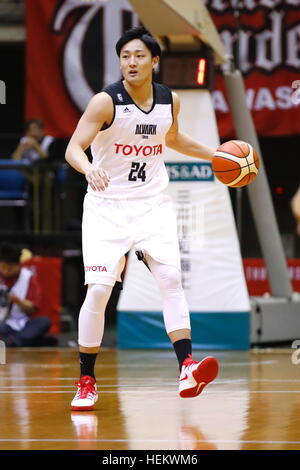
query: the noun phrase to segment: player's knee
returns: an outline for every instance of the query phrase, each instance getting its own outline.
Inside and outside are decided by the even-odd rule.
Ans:
[[[106,285],[102,284],[89,284],[88,289],[88,294],[96,299],[100,299],[104,296],[107,296],[111,290],[111,286]]]
[[[164,291],[178,291],[182,289],[181,277],[181,273],[174,267],[167,267],[169,268],[165,270],[164,275],[160,278],[159,282],[160,288]]]
[[[101,284],[89,284],[85,301],[85,307],[91,311],[97,312],[105,307],[109,299],[113,287],[107,285]]]

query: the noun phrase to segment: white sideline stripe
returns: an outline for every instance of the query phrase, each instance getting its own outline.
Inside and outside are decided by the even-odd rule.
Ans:
[[[119,388],[124,389],[124,387],[132,388],[137,387],[141,388],[165,387],[169,386],[171,387],[178,384],[176,380],[167,382],[158,382],[156,383],[151,380],[151,384],[148,384],[149,380],[147,377],[147,380],[143,382],[139,382],[135,384],[132,384],[132,381],[128,382],[125,381],[114,384],[103,384],[98,380],[98,387],[103,388]],[[69,390],[72,385],[67,385],[6,385],[0,386],[0,392],[5,390],[9,391],[13,391],[19,389],[23,390],[28,389],[51,389],[56,388],[60,390],[65,388]],[[240,381],[219,381],[215,380],[211,385],[215,386],[218,385],[224,385],[228,384],[233,385],[244,385],[248,382],[246,380]],[[300,382],[295,380],[291,383]],[[75,388],[75,384],[73,387]]]
[[[75,377],[51,377],[47,376],[39,377],[38,376],[30,377],[24,376],[24,377],[5,375],[5,376],[1,374],[0,377],[0,381],[2,378],[4,382],[4,380],[21,381],[41,380],[43,381],[54,380],[68,381],[66,380],[77,380],[78,382],[79,376]],[[98,379],[101,380],[114,380],[116,379],[103,378]]]
[[[162,383],[152,383],[147,385],[139,384],[132,385],[131,383],[113,384],[102,384],[98,382],[98,387],[101,391],[104,388],[110,388],[125,389],[123,388],[130,389],[137,388],[135,387],[146,389],[150,388],[153,389],[154,387],[158,388],[162,388],[171,387],[173,390],[173,386],[177,387],[178,383],[174,382]],[[61,386],[57,385],[47,386],[37,386],[24,385],[20,386],[0,386],[0,393],[4,391],[10,392],[9,391],[13,392],[17,390],[23,390],[27,392],[31,390],[34,391],[34,389],[58,389],[57,391],[64,389],[70,389],[70,385]],[[213,385],[217,385],[214,381]],[[74,389],[75,391],[75,384]],[[227,388],[226,391],[227,393]]]
[[[76,390],[60,391],[61,390],[55,391],[39,391],[24,390],[20,391],[0,391],[0,394],[40,394],[64,394],[66,393],[73,394],[77,391]],[[157,395],[157,390],[149,391],[145,390],[141,391],[136,390],[134,391],[128,390],[128,391],[123,389],[122,391],[114,390],[116,391],[102,391],[98,389],[98,392],[102,394],[110,394],[108,393],[115,394],[126,393],[130,392],[135,393],[144,393],[142,394],[151,393],[156,393]],[[168,390],[164,390],[164,392],[168,392]],[[173,389],[169,391],[173,393]]]
[[[261,378],[257,379],[254,378],[250,380],[252,381],[263,382],[275,382],[273,383],[282,382],[280,383],[289,382],[299,382],[299,379],[259,379]]]
[[[148,364],[135,364],[129,363],[119,364],[112,364],[108,363],[102,364],[96,364],[94,368],[111,368],[115,369],[126,368],[141,368],[145,369],[158,368],[170,368],[170,364],[162,364],[161,361],[157,362],[153,361],[152,365]],[[21,365],[25,368],[62,368],[73,367],[77,363],[73,363],[55,364],[47,364],[25,363],[13,363],[13,365]],[[236,362],[232,362],[222,363],[219,359],[220,367],[239,366],[250,365],[273,364],[279,361],[274,359],[275,360],[258,361]],[[9,367],[9,364],[4,365]],[[174,363],[176,362],[174,358]],[[1,373],[0,377],[3,375]]]
[[[153,442],[158,442],[167,443],[176,442],[180,443],[185,442],[191,442],[191,439],[126,439],[58,439],[44,439],[30,438],[10,439],[0,438],[0,442],[128,442],[145,442],[149,443]],[[224,440],[219,439],[217,440],[212,439],[194,440],[193,438],[193,442],[214,443],[238,443],[245,444],[243,443],[256,444],[291,444],[295,445],[300,444],[300,441],[273,441],[251,440]]]
[[[242,379],[236,378],[238,379],[225,379],[223,380],[217,379],[214,381],[214,385],[220,385],[228,383],[236,384],[257,382],[284,383],[288,383],[299,382],[299,379],[272,379],[250,378]],[[39,380],[48,381],[52,380],[57,381],[57,380],[66,381],[78,381],[78,377],[61,378],[44,376],[42,377],[22,377],[8,376],[4,377],[2,376],[3,381],[7,380],[14,381],[24,381]],[[119,376],[119,378],[97,377],[97,382],[100,383],[104,381],[119,382],[119,384],[126,385],[128,380],[128,376],[123,378]],[[147,377],[143,378],[136,378],[132,377],[128,383],[129,385],[133,382],[137,382],[144,383],[146,378],[146,381],[151,380],[151,382],[158,379],[158,377]],[[164,385],[172,382],[168,382],[171,378],[165,379],[159,377],[159,386],[163,381]],[[65,387],[67,386],[57,385],[57,387]],[[1,388],[5,388],[6,386],[0,387]],[[177,380],[174,378],[175,382]],[[1,381],[1,375],[0,378]]]
[[[33,386],[29,385],[23,385],[21,386],[0,386],[0,391],[5,390],[9,391],[9,390],[13,391],[17,389],[44,389],[55,388],[59,389],[66,388],[70,389],[70,385],[46,385],[42,386],[36,385]],[[137,386],[141,388],[141,385],[132,385],[129,383],[103,385],[98,383],[98,387],[100,387],[100,389],[105,388],[120,388],[124,389],[124,387],[128,387],[132,388]],[[161,387],[162,383],[151,383],[151,385],[145,385],[145,387],[149,388],[149,387],[153,388],[153,386],[160,387]],[[164,383],[164,386],[168,385],[168,386],[177,385],[177,383],[175,382],[167,382],[169,383]],[[74,388],[75,390],[75,386],[74,384]]]
[[[12,391],[4,390],[0,390],[0,394],[55,394],[71,393],[75,393],[75,390],[57,390],[53,391],[45,390],[10,390]],[[261,394],[282,393],[289,393],[287,394],[296,393],[300,394],[300,390],[266,390],[262,391],[248,390],[226,390],[226,394],[232,393],[237,394],[245,393],[246,394],[257,393]],[[157,389],[153,390],[147,390],[143,388],[142,390],[124,390],[124,386],[121,390],[113,390],[109,391],[101,390],[101,385],[97,391],[101,394],[107,394],[111,393],[120,394],[128,393],[139,394],[150,394],[154,393],[157,394]],[[224,390],[219,391],[216,390],[212,391],[206,391],[205,394],[224,394]],[[172,393],[178,388],[174,386],[174,388],[164,389],[164,393],[168,392]],[[209,386],[212,387],[212,385]]]
[[[98,386],[102,388],[117,387],[123,388],[124,387],[130,387],[130,388],[143,385],[146,387],[150,387],[153,388],[153,386],[161,387],[161,385],[166,386],[171,386],[178,383],[176,379],[172,380],[170,378],[166,381],[161,380],[156,382],[153,380],[157,380],[157,377],[154,378],[138,379],[135,384],[131,384],[136,380],[131,379],[129,381],[127,377],[123,379],[109,379],[117,383],[106,384],[102,384],[100,380],[97,379]],[[55,385],[27,385],[23,384],[21,385],[1,385],[0,390],[3,389],[8,390],[31,388],[31,389],[38,388],[59,388],[57,389],[65,388],[69,388],[74,384],[62,385],[59,384]],[[221,385],[230,383],[238,385],[247,383],[247,380],[242,379],[232,380],[224,380],[224,381],[216,379],[214,382],[214,385]],[[151,380],[151,386],[146,384]]]
[[[277,360],[267,360],[265,361],[259,361],[241,362],[224,363],[220,363],[220,361],[219,360],[220,366],[221,367],[237,366],[252,365],[271,364],[277,363],[279,361]]]

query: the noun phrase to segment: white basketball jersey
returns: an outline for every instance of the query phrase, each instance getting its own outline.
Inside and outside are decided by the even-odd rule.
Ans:
[[[166,86],[153,82],[153,104],[151,110],[146,112],[139,108],[126,91],[122,80],[106,87],[103,91],[110,95],[114,104],[114,115],[112,123],[107,127],[100,130],[91,145],[93,164],[101,167],[106,170],[110,177],[109,186],[103,191],[95,191],[88,185],[88,192],[100,197],[115,198],[134,198],[154,196],[158,194],[167,187],[169,180],[163,158],[165,143],[165,136],[173,122],[172,105],[172,93]]]

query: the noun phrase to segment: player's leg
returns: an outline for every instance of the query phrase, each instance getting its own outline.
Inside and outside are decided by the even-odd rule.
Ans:
[[[94,369],[97,356],[102,340],[104,329],[104,321],[105,309],[115,283],[119,279],[125,263],[124,253],[128,251],[131,242],[126,239],[116,223],[119,219],[117,208],[112,201],[86,195],[84,205],[82,231],[82,240],[83,258],[85,270],[85,283],[88,287],[86,297],[80,311],[78,323],[79,337],[78,336],[80,367],[80,377],[76,395],[71,405],[73,410],[91,410],[98,397]]]
[[[78,321],[78,336],[79,350],[80,372],[80,378],[77,384],[77,392],[71,404],[72,410],[92,410],[98,398],[96,380],[94,368],[101,344],[104,332],[105,314],[106,307],[116,280],[120,281],[122,272],[125,264],[125,258],[123,255],[113,270],[106,276],[107,273],[99,274],[98,283],[89,283],[85,300],[81,308]],[[85,276],[87,281],[89,276]],[[113,281],[111,279],[112,275]]]
[[[211,357],[204,358],[201,362],[197,362],[192,359],[191,329],[189,312],[181,280],[179,243],[177,233],[177,220],[172,201],[169,196],[162,194],[154,202],[152,210],[148,210],[140,221],[139,227],[144,227],[143,231],[135,241],[135,248],[144,254],[149,267],[155,278],[161,292],[163,303],[163,312],[166,329],[177,356],[180,370],[179,393],[181,397],[190,397],[198,395],[208,383],[216,377],[218,370],[218,364],[216,359]]]
[[[79,314],[78,325],[79,358],[80,362],[80,379],[77,385],[77,392],[71,404],[72,410],[91,410],[98,399],[95,372],[94,373],[95,364],[102,340],[104,331],[105,312],[106,306],[112,291],[112,286],[103,284],[88,284],[87,293]]]
[[[216,378],[218,371],[218,361],[210,355],[199,362],[193,360],[192,355],[191,330],[189,312],[181,280],[181,273],[175,266],[162,264],[154,259],[150,256],[146,254],[146,260],[151,271],[158,285],[162,296],[164,321],[167,333],[172,343],[178,360],[180,372],[179,385],[179,393],[181,397],[193,397],[199,395],[205,386]]]
[[[165,327],[176,353],[180,370],[185,359],[192,353],[191,342],[191,329],[189,312],[184,292],[182,287],[180,271],[174,266],[166,265],[158,262],[148,255],[145,255],[149,267],[157,283],[161,293],[163,305],[163,311]]]
[[[140,238],[137,239],[135,245],[137,252],[138,258],[149,263],[148,267],[152,272],[159,286],[162,296],[165,326],[175,350],[178,360],[180,370],[183,362],[191,352],[191,346],[190,323],[189,312],[181,282],[180,265],[180,255],[177,234],[177,220],[172,201],[170,197],[164,194],[153,199],[153,206],[140,221],[138,227],[140,227]]]
[[[98,352],[103,338],[105,318],[105,310],[112,291],[113,286],[101,284],[90,284],[88,287],[86,297],[80,311],[78,322],[78,338],[80,358],[80,376],[92,376],[95,380],[94,366],[96,358]]]

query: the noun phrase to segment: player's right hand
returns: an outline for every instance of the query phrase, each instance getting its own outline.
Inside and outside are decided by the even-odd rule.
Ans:
[[[88,183],[94,191],[95,190],[104,191],[108,185],[110,180],[109,176],[105,170],[103,168],[99,167],[98,168],[92,165],[90,169],[86,171],[85,176]]]

